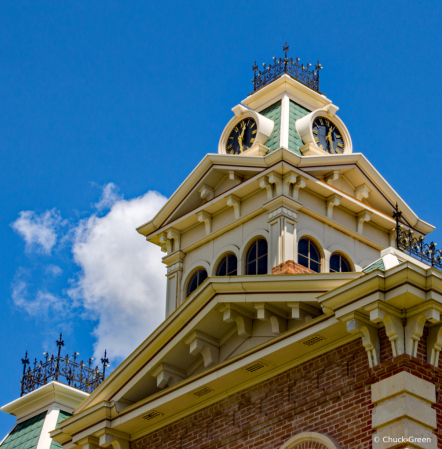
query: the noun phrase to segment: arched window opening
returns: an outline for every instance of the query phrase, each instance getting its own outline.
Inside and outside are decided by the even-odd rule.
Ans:
[[[224,257],[223,258],[219,264],[218,267],[216,275],[219,276],[236,276],[237,274],[237,259],[236,255],[232,254],[229,254]]]
[[[267,274],[267,264],[268,252],[267,241],[264,239],[259,239],[254,241],[248,251],[246,259],[246,275],[254,275]]]
[[[192,276],[188,284],[187,292],[187,296],[188,296],[194,291],[198,288],[198,286],[202,284],[207,277],[207,273],[205,269],[198,269]]]
[[[312,270],[313,271],[318,273],[321,272],[321,260],[320,253],[313,241],[307,238],[304,238],[299,241],[298,246],[298,263],[303,266]]]
[[[343,256],[339,253],[333,253],[330,259],[330,272],[351,272],[351,268],[349,263],[344,256]]]

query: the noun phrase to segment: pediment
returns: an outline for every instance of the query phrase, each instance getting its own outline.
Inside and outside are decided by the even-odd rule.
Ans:
[[[138,232],[146,236],[152,243],[159,244],[160,233],[172,228],[181,233],[201,224],[201,219],[196,215],[203,211],[210,218],[228,208],[228,196],[233,195],[239,201],[261,191],[260,178],[273,171],[282,178],[291,171],[306,182],[306,190],[323,199],[336,195],[340,198],[340,206],[355,216],[366,211],[372,215],[371,222],[387,231],[392,230],[395,226],[392,214],[397,203],[402,213],[402,223],[423,235],[433,232],[434,227],[418,218],[411,209],[361,154],[313,156],[299,156],[288,150],[282,148],[264,156],[254,157],[226,155],[208,155],[204,159],[151,221],[137,228]]]
[[[260,276],[240,276],[233,282],[227,278],[209,278],[149,338],[111,374],[104,384],[85,401],[81,408],[89,408],[100,401],[113,401],[118,412],[168,388],[183,380],[197,376],[211,368],[270,342],[318,317],[323,315],[317,296],[363,275],[362,273],[323,274],[313,275]]]

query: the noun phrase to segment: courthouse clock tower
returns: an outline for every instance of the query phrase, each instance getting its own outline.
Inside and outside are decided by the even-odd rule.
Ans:
[[[164,251],[163,263],[167,266],[166,320],[94,391],[50,435],[65,448],[131,447],[135,449],[198,448],[346,449],[398,447],[398,438],[409,438],[410,447],[437,448],[442,442],[437,424],[442,418],[442,409],[437,390],[442,381],[438,358],[442,345],[442,267],[440,253],[423,239],[435,228],[418,217],[352,143],[346,124],[340,119],[338,106],[319,90],[319,63],[313,68],[289,57],[287,44],[283,56],[261,70],[254,66],[254,91],[232,109],[232,118],[222,126],[218,148],[206,155],[153,219],[139,226],[136,231]]]

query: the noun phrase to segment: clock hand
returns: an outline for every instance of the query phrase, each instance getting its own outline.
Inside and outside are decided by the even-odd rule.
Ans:
[[[334,151],[333,145],[333,141],[331,131],[329,131],[328,137],[330,148],[330,152],[333,153]]]
[[[243,148],[242,141],[243,140],[242,136],[238,136],[238,143],[240,147],[240,151],[241,153],[243,152]]]

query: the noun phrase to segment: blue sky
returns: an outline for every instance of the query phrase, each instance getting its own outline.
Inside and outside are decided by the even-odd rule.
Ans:
[[[303,63],[321,61],[321,90],[340,107],[339,113],[352,135],[354,151],[363,153],[421,218],[441,228],[440,206],[441,176],[441,51],[440,1],[351,2],[347,1],[223,1],[164,2],[82,1],[72,2],[15,0],[0,3],[0,150],[1,154],[0,273],[1,338],[4,365],[0,373],[0,405],[19,397],[22,355],[28,349],[31,358],[41,358],[43,350],[55,351],[55,340],[61,329],[64,333],[67,352],[77,351],[86,358],[106,348],[113,364],[150,333],[164,315],[164,273],[160,253],[132,229],[151,217],[207,152],[216,152],[219,137],[235,106],[252,91],[252,66],[255,60],[260,64],[282,54],[283,41],[288,41],[291,57],[299,56]],[[0,437],[10,430],[15,418],[0,414]],[[442,241],[439,229],[432,234],[435,241]]]

